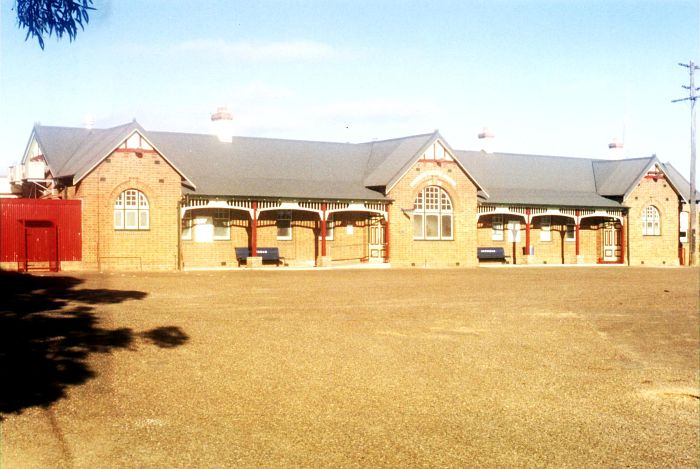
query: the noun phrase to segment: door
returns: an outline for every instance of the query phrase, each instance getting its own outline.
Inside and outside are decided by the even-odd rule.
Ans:
[[[618,222],[607,222],[603,228],[603,240],[602,247],[603,251],[602,256],[603,262],[618,262],[621,260],[622,250],[621,242],[622,230],[622,225]]]
[[[57,232],[55,225],[48,221],[27,221],[25,225],[25,239],[26,253],[25,270],[45,270],[58,271]]]
[[[369,262],[378,263],[384,262],[386,253],[385,248],[385,229],[382,218],[375,218],[371,220],[369,227],[369,243],[368,247],[369,255]]]

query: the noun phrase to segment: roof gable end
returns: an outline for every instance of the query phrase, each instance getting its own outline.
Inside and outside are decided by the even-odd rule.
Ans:
[[[365,179],[365,186],[370,187],[385,187],[385,193],[389,193],[399,180],[403,178],[415,163],[421,160],[446,161],[454,162],[472,180],[479,190],[484,190],[481,186],[456,157],[454,151],[437,130],[431,134],[425,134],[393,140],[378,142],[374,142],[370,159],[376,158],[374,145],[393,145],[389,152],[385,152],[383,160],[369,174]]]
[[[148,137],[148,133],[135,120],[131,123],[113,128],[94,131],[90,137],[85,140],[72,157],[60,171],[67,176],[73,176],[73,184],[77,184],[89,174],[110,155],[118,149],[149,150],[155,151],[179,174],[186,185],[194,188],[192,181],[167,158],[151,141]]]

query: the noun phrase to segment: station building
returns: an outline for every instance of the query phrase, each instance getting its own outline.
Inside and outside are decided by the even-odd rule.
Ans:
[[[687,244],[689,185],[676,169],[653,156],[620,160],[587,159],[454,150],[439,132],[365,143],[337,143],[147,131],[135,121],[104,130],[34,125],[23,159],[9,174],[17,199],[0,199],[4,211],[0,225],[0,268],[24,270],[47,263],[63,270],[170,270],[256,266],[263,262],[262,250],[273,249],[284,266],[329,266],[357,262],[419,267],[478,266],[480,248],[492,248],[513,264],[592,264],[671,265],[688,264]],[[71,201],[73,217],[50,217],[30,205],[41,200]],[[235,249],[248,248],[243,260]]]

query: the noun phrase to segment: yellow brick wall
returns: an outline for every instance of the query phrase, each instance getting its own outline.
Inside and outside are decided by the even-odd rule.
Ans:
[[[293,211],[292,220],[292,240],[277,240],[277,211],[264,211],[259,214],[257,233],[257,244],[258,248],[269,247],[277,247],[286,264],[294,266],[313,266],[321,254],[320,225],[319,217],[315,212]],[[235,255],[235,247],[249,247],[249,216],[246,212],[232,211],[231,240],[215,240],[211,242],[198,242],[194,240],[181,240],[182,263],[184,268],[215,267],[229,267],[238,265]],[[364,213],[353,212],[334,214],[335,226],[333,238],[327,240],[327,253],[334,262],[360,262],[367,256],[367,241],[368,217]],[[194,210],[195,214],[206,215],[208,210]],[[348,229],[348,225],[352,226],[351,234]]]
[[[630,265],[679,265],[678,249],[679,245],[679,198],[666,179],[662,177],[653,179],[644,177],[624,201],[625,206],[629,207],[628,218],[628,227],[629,259]],[[643,209],[650,205],[655,206],[659,210],[661,225],[661,234],[657,236],[642,235],[642,225]]]
[[[476,226],[476,186],[455,162],[442,162],[418,161],[386,195],[395,201],[390,205],[390,259],[392,266],[476,266],[477,233]],[[426,187],[431,185],[440,186],[450,195],[453,207],[453,240],[444,240],[434,241],[413,239],[413,220],[410,214],[401,209],[413,209],[416,195]]]
[[[531,264],[577,264],[575,240],[565,240],[566,223],[569,219],[565,217],[551,216],[551,241],[542,241],[540,236],[542,217],[534,216],[530,232],[530,242],[534,250],[534,256],[528,258],[527,262]],[[515,243],[515,262],[520,264],[525,263],[524,250],[526,243],[525,218],[512,215],[504,214],[504,241],[497,241],[492,239],[492,225],[493,215],[487,215],[481,216],[478,222],[478,243],[480,247],[503,247],[507,256],[511,256],[508,262],[513,263],[513,244],[508,237],[507,226],[509,221],[520,221],[520,241]],[[581,222],[579,233],[581,262],[590,264],[597,263],[601,250],[600,238],[601,234],[599,218],[584,218]]]
[[[179,225],[178,203],[181,197],[181,178],[176,172],[161,156],[154,152],[142,152],[140,156],[133,152],[116,151],[102,162],[75,187],[66,192],[68,198],[82,199],[83,247],[83,265],[84,269],[115,270],[173,270],[177,268]],[[150,209],[149,230],[115,230],[113,222],[115,201],[121,192],[128,189],[136,189],[146,194]]]
[[[543,230],[541,229],[543,217],[539,216],[533,218],[530,233],[531,246],[534,248],[534,256],[530,259],[531,263],[548,264],[571,264],[576,263],[576,244],[575,239],[567,240],[566,235],[567,223],[573,223],[573,220],[565,217],[551,216],[550,221],[550,241],[545,241],[541,240]],[[579,233],[582,238],[588,234],[584,229]],[[524,226],[522,235],[524,241]]]
[[[523,218],[512,215],[503,214],[503,240],[493,240],[493,235],[492,224],[494,215],[484,215],[480,217],[477,223],[477,241],[479,247],[503,247],[506,256],[509,256],[508,263],[523,263],[523,249],[526,245],[525,230],[525,223]],[[514,243],[509,237],[508,227],[509,222],[520,223],[520,239]]]

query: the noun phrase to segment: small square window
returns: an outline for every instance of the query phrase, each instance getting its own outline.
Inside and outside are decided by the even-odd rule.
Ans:
[[[551,230],[551,217],[547,216],[543,216],[541,219],[540,230],[540,241],[547,242],[552,241]]]
[[[277,240],[292,240],[292,211],[279,211],[278,214],[276,223],[277,231]]]
[[[501,215],[494,215],[492,219],[492,240],[497,241],[504,241],[503,216]]]

